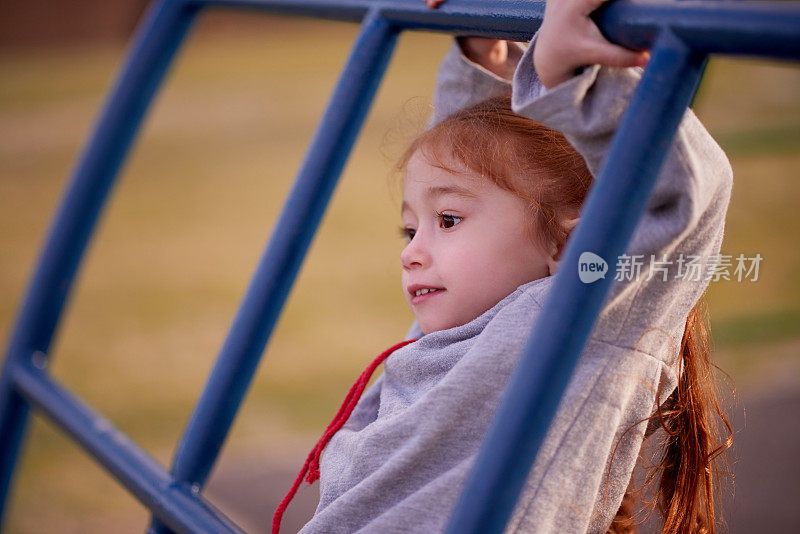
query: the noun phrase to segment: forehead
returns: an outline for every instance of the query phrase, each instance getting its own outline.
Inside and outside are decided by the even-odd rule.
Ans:
[[[433,165],[425,155],[418,150],[409,159],[403,179],[403,188],[404,208],[408,201],[413,201],[447,195],[459,196],[467,199],[476,198],[485,192],[489,182],[451,158],[442,161],[441,165]]]

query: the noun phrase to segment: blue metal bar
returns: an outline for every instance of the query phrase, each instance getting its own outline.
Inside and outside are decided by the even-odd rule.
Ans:
[[[683,1],[679,3],[650,0],[621,0],[609,4],[598,14],[598,22],[602,31],[615,42],[636,49],[651,48],[661,27],[668,27],[693,49],[707,53],[740,54],[779,58],[800,58],[800,6],[796,3]],[[438,31],[460,34],[465,33],[522,40],[528,40],[541,23],[545,2],[531,2],[524,0],[472,0],[450,1],[434,10],[428,9],[421,0],[298,0],[186,0],[193,3],[217,7],[244,8],[275,13],[356,22],[371,8],[379,9],[385,19],[402,29]]]
[[[615,42],[636,49],[651,48],[661,28],[668,27],[693,49],[707,53],[746,54],[782,58],[796,58],[800,53],[800,5],[795,3],[682,1],[678,3],[661,1],[633,0],[620,0],[608,4],[599,19],[600,29]],[[471,2],[446,3],[435,10],[417,10],[395,2],[382,10],[387,18],[404,29],[421,29],[461,34],[467,33],[529,40],[540,24],[544,9],[544,2],[530,3],[525,1],[497,2]]]
[[[396,42],[397,30],[376,12],[369,12],[310,147],[266,249],[203,392],[177,449],[172,472],[176,479],[202,485],[211,469],[230,427],[304,258],[385,71]],[[154,527],[153,532],[163,531]]]
[[[502,532],[512,511],[585,343],[614,277],[606,277],[586,285],[578,279],[578,258],[583,251],[590,250],[604,258],[615,258],[623,253],[644,210],[662,163],[701,74],[705,55],[693,51],[666,28],[659,36],[649,64],[615,136],[596,184],[587,198],[582,219],[568,245],[549,297],[529,339],[520,361],[514,371],[447,529],[448,534]]]
[[[745,55],[789,59],[800,58],[800,6],[796,3],[682,1],[678,3],[648,0],[614,1],[600,12],[598,22],[604,34],[615,43],[635,49],[644,49],[652,46],[661,28],[667,27],[689,47],[698,52]]]
[[[2,517],[18,450],[23,436],[27,418],[27,405],[13,388],[11,377],[15,368],[25,364],[34,352],[47,354],[60,315],[68,296],[77,268],[118,170],[133,139],[147,107],[190,23],[195,9],[179,1],[165,0],[149,11],[146,22],[137,36],[128,62],[105,105],[93,135],[75,171],[58,213],[51,225],[48,239],[42,252],[11,339],[0,381],[0,501],[0,519]]]
[[[528,40],[541,22],[544,11],[544,2],[534,2],[523,0],[461,0],[446,3],[434,10],[427,7],[422,0],[255,0],[186,0],[190,2],[212,7],[242,8],[278,14],[311,17],[342,21],[359,22],[369,10],[378,10],[384,19],[402,29],[421,29],[454,33],[467,32],[474,35],[479,34],[509,39]]]
[[[30,403],[38,408],[94,457],[140,501],[177,532],[242,533],[240,529],[221,513],[199,496],[199,489],[174,480],[161,465],[139,448],[105,418],[89,408],[73,395],[47,376],[44,370],[29,364],[15,366],[13,378],[18,390]],[[36,360],[40,366],[45,362],[44,358],[40,357]]]

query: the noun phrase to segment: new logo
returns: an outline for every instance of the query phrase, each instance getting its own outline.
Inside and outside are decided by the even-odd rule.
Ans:
[[[596,254],[587,251],[580,254],[578,265],[578,273],[580,280],[584,283],[591,283],[601,278],[605,278],[608,271],[608,264],[603,258]]]

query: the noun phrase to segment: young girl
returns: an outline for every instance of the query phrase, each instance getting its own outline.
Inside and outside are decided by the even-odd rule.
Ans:
[[[401,256],[404,294],[416,318],[415,338],[386,350],[361,376],[276,514],[275,531],[282,512],[308,470],[310,482],[321,476],[319,507],[301,533],[406,532],[433,533],[445,529],[508,380],[547,297],[569,232],[577,223],[583,201],[640,74],[636,68],[604,68],[642,66],[647,56],[606,43],[587,15],[599,4],[594,0],[548,4],[544,24],[526,52],[495,41],[472,41],[493,50],[480,68],[466,61],[455,47],[444,60],[437,88],[435,125],[414,141],[404,157],[403,233],[409,241]],[[728,160],[691,113],[687,112],[626,254],[673,261],[666,274],[653,276],[646,262],[639,277],[615,281],[520,495],[506,532],[588,532],[625,531],[627,519],[621,508],[646,431],[662,426],[668,431],[658,491],[666,532],[714,531],[711,459],[716,447],[711,426],[711,412],[716,406],[707,372],[709,364],[701,318],[695,307],[708,282],[678,279],[675,260],[680,254],[706,257],[719,253],[732,182]],[[499,96],[476,104],[479,99],[508,92],[499,76],[518,61],[510,100]],[[370,374],[385,358],[384,372],[359,401]]]

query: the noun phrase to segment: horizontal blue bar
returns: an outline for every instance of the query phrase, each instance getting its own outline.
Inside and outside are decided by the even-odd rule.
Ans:
[[[637,49],[651,48],[660,28],[668,27],[693,50],[705,53],[738,54],[777,58],[800,58],[800,5],[796,2],[752,2],[619,0],[609,4],[598,18],[599,27],[612,41]],[[521,0],[449,0],[437,9],[430,9],[420,0],[297,0],[184,0],[193,5],[261,10],[272,13],[355,22],[359,22],[369,9],[376,9],[384,19],[402,29],[429,30],[460,34],[466,33],[528,41],[541,23],[544,12],[544,3]]]
[[[33,406],[38,408],[94,457],[142,503],[175,531],[190,533],[204,532],[225,533],[242,533],[240,529],[226,517],[203,499],[187,484],[175,482],[165,469],[102,416],[93,411],[76,397],[47,376],[45,372],[29,364],[16,364],[12,372],[15,387]]]
[[[651,48],[661,28],[669,27],[673,34],[695,52],[721,54],[749,55],[782,59],[800,59],[800,2],[777,2],[699,1],[661,2],[640,0],[632,1],[627,0],[610,3],[598,16],[598,22],[603,32],[610,40],[627,47],[637,49]]]

